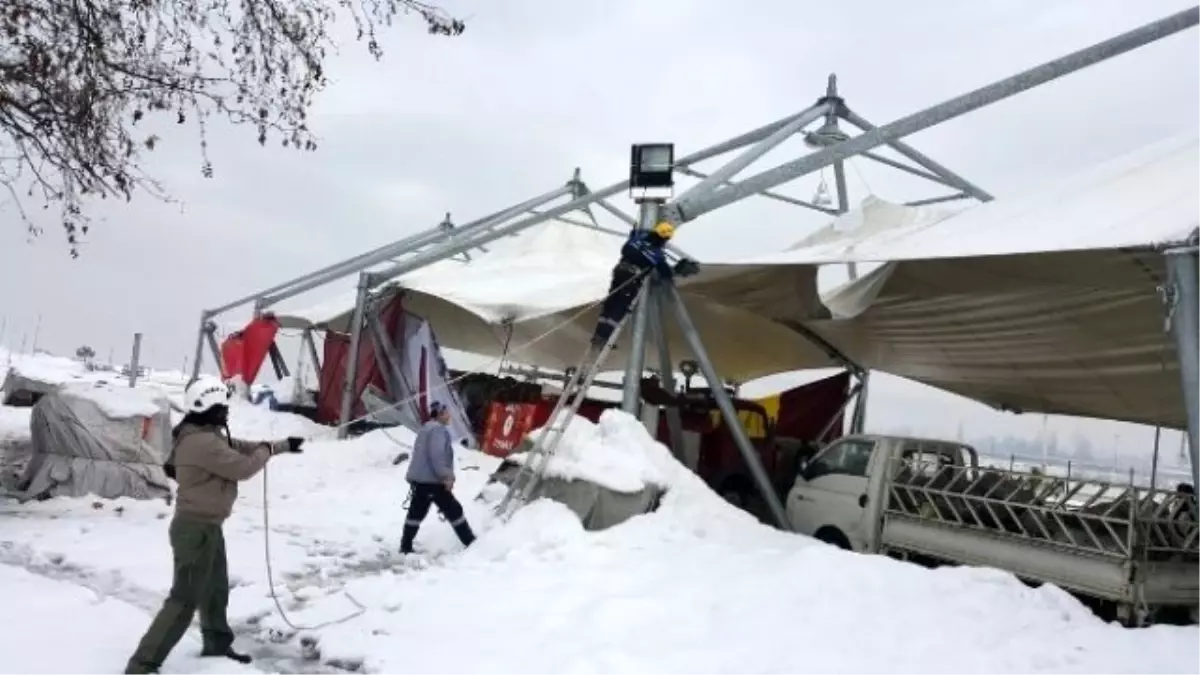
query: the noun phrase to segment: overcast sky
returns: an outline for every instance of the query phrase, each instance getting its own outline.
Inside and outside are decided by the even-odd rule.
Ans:
[[[30,242],[11,209],[0,206],[0,344],[30,347],[40,314],[39,346],[62,353],[88,342],[101,355],[127,351],[133,331],[145,332],[145,358],[157,366],[177,366],[191,352],[199,311],[433,225],[449,210],[460,223],[557,187],[577,165],[593,188],[622,178],[631,141],[670,140],[685,154],[807,107],[823,92],[827,75],[835,71],[848,106],[877,125],[1194,4],[1180,0],[1006,0],[1002,2],[843,0],[836,2],[677,0],[457,0],[448,7],[469,19],[467,32],[455,40],[428,36],[418,21],[402,24],[385,36],[386,58],[375,64],[360,45],[347,44],[327,67],[334,81],[319,103],[312,125],[322,138],[319,153],[299,155],[278,147],[259,148],[250,129],[213,128],[209,140],[217,175],[203,180],[194,131],[174,129],[148,164],[183,205],[166,205],[144,196],[130,204],[106,204],[79,260],[71,260],[53,223],[42,238]],[[1193,29],[909,138],[909,142],[998,196],[1195,128],[1200,112],[1200,33]],[[678,243],[695,254],[749,254],[779,249],[824,222],[798,209],[762,201],[730,207],[687,225]],[[1037,429],[1041,421],[1020,420],[894,380],[872,402],[873,419],[935,425],[963,419],[996,431]],[[849,170],[852,201],[871,193],[896,201],[943,193],[861,159]],[[769,164],[804,152],[797,143],[763,158]],[[796,196],[810,197],[816,177],[789,187]],[[303,299],[315,301],[352,287],[351,280]],[[1110,439],[1116,425],[1093,424],[1085,428]]]

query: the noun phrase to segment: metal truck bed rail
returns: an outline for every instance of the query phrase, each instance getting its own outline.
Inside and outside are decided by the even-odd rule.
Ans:
[[[1196,563],[1200,558],[1196,495],[1169,490],[1144,488],[1098,480],[1064,478],[1026,472],[945,464],[936,460],[897,457],[890,468],[884,517],[898,515],[955,527],[984,530],[1009,538],[1025,540],[1071,552],[1135,562],[1173,562]]]

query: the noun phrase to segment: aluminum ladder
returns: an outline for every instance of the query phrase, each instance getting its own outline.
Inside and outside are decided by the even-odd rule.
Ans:
[[[598,350],[591,345],[564,385],[559,400],[534,443],[521,467],[495,511],[498,517],[505,518],[521,505],[527,502],[541,479],[550,460],[556,451],[568,425],[577,413],[602,365],[614,347],[622,329],[630,316],[636,312],[638,305],[646,299],[650,285],[644,281],[639,296],[621,321],[614,329],[607,342]]]

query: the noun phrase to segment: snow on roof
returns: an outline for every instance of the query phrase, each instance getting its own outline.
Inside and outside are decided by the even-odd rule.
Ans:
[[[508,318],[520,319],[545,315],[602,297],[606,291],[611,268],[623,239],[612,233],[556,221],[550,221],[510,238],[493,243],[489,251],[464,264],[432,264],[397,278],[394,282],[402,287],[446,300],[492,323]],[[275,314],[283,328],[302,328],[314,325],[345,323],[354,307],[356,292],[346,292],[309,307],[292,310],[276,310]]]
[[[901,206],[877,200],[863,204],[864,224],[870,225],[859,232],[846,227],[838,234],[831,226],[787,250],[745,260],[720,262],[741,265],[821,264],[848,262],[874,262],[1136,247],[1183,241],[1200,223],[1197,213],[1197,186],[1200,182],[1200,139],[1194,132],[1149,146],[1057,181],[1048,181],[1044,185],[951,214],[943,208]]]
[[[98,376],[87,371],[82,362],[73,359],[40,353],[34,354],[10,354],[11,363],[9,367],[11,371],[28,379],[54,385],[75,381],[96,379]]]
[[[144,387],[129,388],[127,384],[114,384],[98,382],[92,383],[73,382],[64,384],[61,392],[88,400],[96,404],[109,416],[115,418],[124,418],[140,416],[152,416],[169,408],[168,400],[163,391],[154,388]]]

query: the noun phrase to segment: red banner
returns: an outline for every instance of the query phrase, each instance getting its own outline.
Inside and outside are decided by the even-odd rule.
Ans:
[[[525,403],[509,403],[491,402],[489,409],[482,446],[483,453],[502,458],[512,453],[524,438],[535,426],[535,414],[542,408],[547,408],[545,404]],[[543,415],[548,416],[548,408]]]
[[[221,370],[223,379],[227,380],[237,375],[248,385],[253,383],[273,343],[280,326],[274,316],[265,315],[254,319],[242,330],[232,334],[224,340],[221,346]]]

